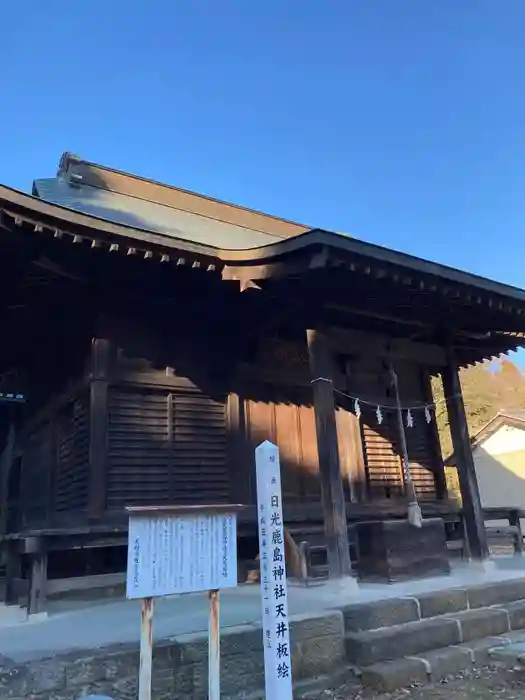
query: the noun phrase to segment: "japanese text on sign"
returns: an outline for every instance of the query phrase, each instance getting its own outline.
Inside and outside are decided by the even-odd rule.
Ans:
[[[257,490],[262,608],[266,695],[277,700],[292,700],[292,677],[288,611],[288,601],[280,469],[278,448],[270,442],[265,442],[256,449]]]
[[[129,526],[127,580],[127,598],[155,597],[233,587],[237,586],[237,554],[236,515],[232,513],[221,514],[161,515],[138,515],[130,517]]]

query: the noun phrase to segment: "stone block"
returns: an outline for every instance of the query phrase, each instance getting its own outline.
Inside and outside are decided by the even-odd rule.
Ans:
[[[429,671],[431,680],[436,681],[463,670],[471,668],[473,664],[471,653],[467,650],[458,646],[447,647],[430,651],[423,654],[418,654],[417,657],[423,659],[428,666],[427,670]]]
[[[343,609],[345,628],[347,632],[357,632],[381,628],[419,620],[418,604],[415,598],[393,598],[395,599],[384,600],[363,604],[350,605]]]
[[[263,651],[263,634],[261,626],[249,625],[230,627],[221,630],[221,657],[231,655],[259,652]]]
[[[173,675],[173,686],[175,694],[190,694],[193,692],[194,682],[194,667],[191,665],[183,665],[174,670]]]
[[[491,660],[513,665],[516,664],[523,664],[525,661],[525,641],[523,642],[514,642],[505,645],[497,646],[491,649],[489,653]]]
[[[191,633],[189,634],[179,635],[173,638],[172,642],[180,647],[181,662],[183,664],[196,663],[205,661],[208,657],[208,643],[207,636],[202,633]]]
[[[221,657],[221,677],[225,678],[229,676],[248,675],[257,674],[264,671],[264,664],[263,651],[243,654],[230,655],[225,657]]]
[[[80,686],[88,686],[106,680],[108,676],[106,660],[102,657],[93,657],[89,658],[81,658],[76,661],[69,663],[66,668],[66,688],[76,688]]]
[[[138,692],[138,667],[136,671],[132,676],[120,678],[113,682],[114,693],[118,700],[136,700]]]
[[[506,603],[525,599],[525,578],[523,579],[512,579],[508,581],[486,584],[474,587],[468,590],[469,605],[471,609],[488,606],[497,605],[501,605]]]
[[[130,675],[133,670],[138,669],[140,656],[138,648],[135,650],[126,650],[109,654],[102,658],[106,671],[106,678],[109,680]]]
[[[56,658],[22,666],[5,661],[0,672],[0,700],[36,699],[40,700],[74,700],[89,693],[108,696],[120,700],[136,700],[139,659],[138,644],[125,644],[94,651],[69,653]],[[207,698],[208,680],[208,659],[207,634],[197,633],[155,643],[153,650],[153,667],[152,688],[154,700],[198,700]],[[339,610],[326,614],[302,615],[291,621],[291,660],[294,679],[309,682],[316,678],[333,676],[348,667],[344,654],[343,615]],[[264,684],[262,629],[255,625],[246,625],[241,627],[224,629],[221,638],[221,684],[224,698],[261,694]]]
[[[413,656],[419,653],[446,646],[461,643],[459,624],[455,620],[447,618],[437,618],[388,628],[355,633],[347,633],[346,638],[346,651],[348,661],[359,666],[374,664],[378,662],[393,660],[405,656]]]
[[[361,680],[364,687],[371,687],[379,691],[389,692],[410,684],[414,682],[424,682],[428,680],[428,676],[425,663],[421,660],[413,658],[403,658],[395,660],[379,663],[363,668]]]
[[[294,679],[299,679],[303,677],[302,660],[302,644],[291,643],[291,648],[292,674]]]
[[[66,662],[58,659],[49,659],[19,666],[10,667],[0,672],[0,696],[3,700],[19,696],[25,697],[45,693],[59,692],[66,689]]]
[[[460,613],[449,619],[453,619],[459,623],[461,630],[461,641],[466,642],[484,637],[502,634],[509,631],[509,626],[507,614],[503,609],[476,609]]]
[[[173,669],[158,669],[153,666],[152,679],[152,686],[153,696],[156,698],[166,695],[170,696],[173,695],[174,687],[174,676]]]
[[[435,591],[430,593],[417,596],[419,603],[421,618],[429,618],[463,611],[467,609],[467,591],[463,589],[448,589],[450,590]]]
[[[501,609],[505,610],[508,616],[511,631],[516,631],[525,629],[525,600],[518,600],[504,605]]]
[[[484,665],[490,661],[490,651],[497,647],[507,646],[510,642],[504,637],[496,637],[498,636],[474,640],[461,644],[459,647],[467,650],[471,656],[473,664],[478,665]]]
[[[301,655],[301,663],[299,675],[294,675],[294,677],[311,678],[328,673],[342,666],[345,662],[345,657],[344,644],[342,635],[328,636],[313,638],[300,643]]]
[[[343,613],[339,611],[334,611],[329,613],[309,614],[295,615],[291,622],[290,631],[290,635],[292,643],[296,643],[316,637],[339,635],[342,639],[344,632],[344,628]]]
[[[245,674],[233,675],[229,675],[224,679],[221,673],[221,698],[235,698],[244,697],[255,693],[264,687],[264,673],[261,672],[254,675]],[[203,698],[207,699],[208,695],[207,688]]]
[[[261,627],[253,625],[241,625],[243,626],[228,627],[221,630],[221,657],[243,653],[262,652],[263,648],[263,636]],[[179,648],[181,663],[194,663],[207,660],[208,656],[208,643],[207,636],[202,633],[192,633],[177,636],[172,639],[171,657],[174,657],[174,649]]]

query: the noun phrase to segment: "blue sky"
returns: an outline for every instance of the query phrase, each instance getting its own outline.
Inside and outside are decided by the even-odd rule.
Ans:
[[[82,2],[20,0],[3,4],[0,49],[0,182],[28,190],[34,177],[53,176],[61,152],[69,149],[88,159],[306,223],[338,231],[525,287],[524,243],[525,223],[525,1],[521,0],[244,0],[189,0],[136,2],[113,0]]]

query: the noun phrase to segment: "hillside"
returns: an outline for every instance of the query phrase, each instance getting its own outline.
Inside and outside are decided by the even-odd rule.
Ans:
[[[473,366],[460,372],[460,376],[466,409],[470,435],[475,434],[495,413],[504,408],[525,408],[525,374],[521,373],[515,364],[507,358],[502,358],[495,363],[487,362]],[[436,378],[433,382],[433,393],[437,405],[436,414],[442,447],[443,457],[448,456],[452,451],[447,412],[443,397],[443,388],[440,380]]]

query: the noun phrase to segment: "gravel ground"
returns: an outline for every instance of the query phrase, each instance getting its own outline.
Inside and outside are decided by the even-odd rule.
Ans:
[[[318,694],[309,696],[307,700],[440,700],[525,700],[525,668],[510,668],[484,667],[448,678],[440,682],[420,685],[387,693],[377,694],[369,690],[365,690],[352,684]]]

